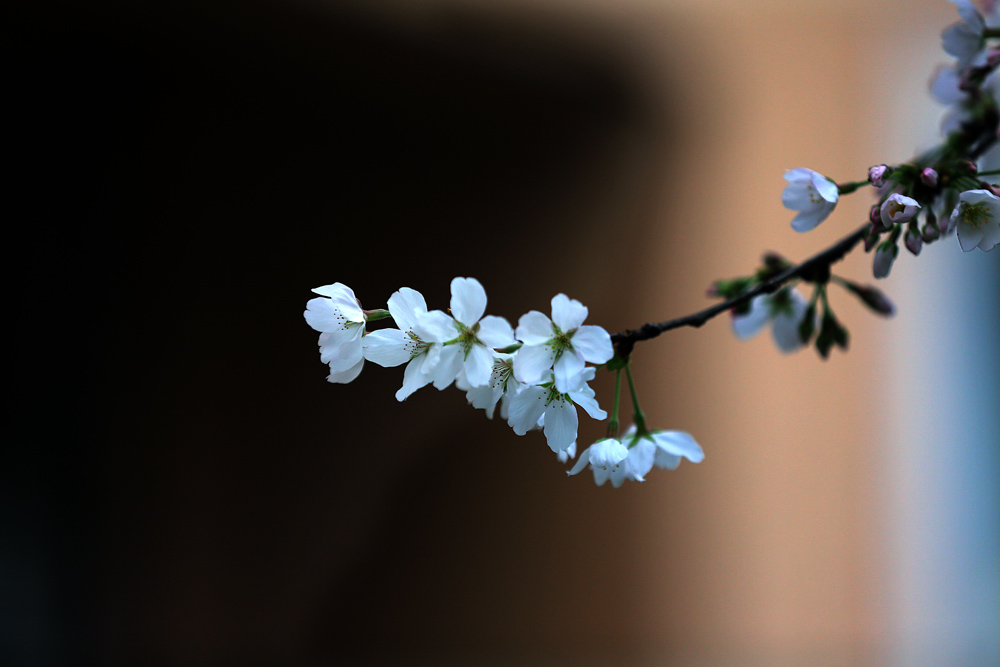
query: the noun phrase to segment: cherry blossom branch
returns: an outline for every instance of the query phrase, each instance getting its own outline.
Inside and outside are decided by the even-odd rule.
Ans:
[[[627,359],[636,343],[654,338],[667,331],[687,326],[698,328],[721,313],[742,306],[758,295],[774,293],[786,283],[796,278],[801,278],[814,282],[825,282],[829,277],[831,265],[841,260],[870,233],[871,225],[867,223],[833,245],[799,264],[788,268],[744,293],[736,297],[689,315],[656,323],[647,323],[636,329],[631,329],[610,335],[619,357]]]

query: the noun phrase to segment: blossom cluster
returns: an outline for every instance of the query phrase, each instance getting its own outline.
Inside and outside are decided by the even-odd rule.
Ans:
[[[1000,242],[1000,186],[983,179],[1000,173],[990,162],[1000,155],[996,147],[1000,114],[1000,49],[990,41],[1000,38],[1000,3],[990,2],[983,16],[969,0],[953,0],[961,19],[942,32],[943,51],[956,59],[952,66],[940,67],[931,81],[931,94],[949,107],[942,124],[945,142],[908,162],[893,166],[882,164],[869,168],[866,180],[841,184],[811,169],[797,168],[786,171],[782,201],[784,206],[797,212],[790,224],[795,231],[808,232],[832,215],[841,195],[849,194],[866,185],[875,187],[879,200],[870,210],[864,241],[866,253],[873,250],[872,273],[876,279],[887,278],[898,255],[900,241],[913,256],[919,255],[923,247],[954,232],[963,251],[969,252],[977,248],[988,252]],[[759,294],[732,311],[732,329],[739,339],[749,339],[770,322],[775,343],[782,352],[792,352],[806,345],[817,330],[816,347],[825,358],[833,346],[847,347],[848,333],[835,317],[827,299],[826,284],[834,280],[877,313],[891,317],[895,308],[879,291],[824,272],[804,279],[815,284],[813,299],[807,300],[791,283],[774,292]],[[768,260],[756,276],[715,283],[710,294],[735,299],[780,274],[790,264]]]
[[[868,183],[877,188],[880,200],[871,210],[866,252],[874,248],[873,275],[877,278],[887,277],[898,254],[900,239],[913,255],[918,255],[924,245],[955,231],[962,250],[968,252],[976,248],[989,252],[1000,240],[1000,188],[981,178],[990,174],[986,158],[977,164],[966,157],[976,148],[971,142],[977,138],[979,126],[995,124],[1000,96],[1000,50],[989,41],[1000,36],[1000,3],[990,3],[984,17],[969,0],[953,0],[962,20],[946,28],[942,35],[943,50],[957,59],[952,66],[940,67],[931,82],[931,94],[949,107],[941,127],[948,140],[943,146],[926,152],[910,163],[894,166],[882,164],[869,168],[867,181],[838,185],[832,180],[810,169],[800,168],[790,170],[784,175],[787,182],[782,198],[785,206],[798,212],[792,222],[793,229],[802,232],[815,228],[833,212],[840,194],[852,192],[862,183]],[[924,219],[922,228],[918,219],[922,212]],[[988,139],[995,143],[995,134]]]
[[[452,385],[465,392],[468,402],[492,418],[498,412],[518,436],[533,430],[542,430],[549,447],[564,462],[575,456],[579,419],[577,406],[597,421],[608,418],[589,383],[595,378],[596,366],[606,364],[615,355],[609,333],[599,326],[584,324],[589,310],[576,300],[560,293],[551,299],[551,317],[535,310],[521,316],[515,329],[502,317],[486,315],[487,297],[484,287],[475,278],[457,277],[451,281],[450,311],[429,310],[422,293],[404,286],[389,297],[386,310],[363,310],[352,289],[339,282],[313,289],[319,297],[308,300],[304,316],[308,324],[319,333],[320,360],[330,366],[329,383],[349,383],[359,376],[366,361],[385,367],[406,365],[396,399],[402,401],[421,388],[431,384],[440,391]],[[609,466],[615,471],[610,478],[617,487],[625,478],[642,481],[655,459],[644,435],[664,452],[654,463],[675,469],[681,455],[698,462],[704,457],[698,444],[687,434],[680,445],[662,435],[650,435],[643,429],[620,458],[583,456],[572,471],[577,472],[589,462],[600,485]],[[397,327],[367,331],[368,322],[391,317]]]

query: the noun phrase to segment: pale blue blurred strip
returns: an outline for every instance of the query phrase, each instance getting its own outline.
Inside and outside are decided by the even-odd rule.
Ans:
[[[903,337],[887,341],[893,349],[892,393],[893,417],[886,459],[892,508],[887,528],[893,553],[888,564],[895,633],[892,649],[892,664],[910,667],[997,667],[1000,663],[1000,251],[963,253],[953,238],[929,247],[916,259],[901,251],[893,277],[904,279],[894,292],[892,279],[883,285],[896,294],[900,312],[892,329]]]

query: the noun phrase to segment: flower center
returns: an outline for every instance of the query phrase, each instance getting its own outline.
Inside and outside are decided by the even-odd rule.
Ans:
[[[905,205],[897,201],[892,201],[888,207],[888,211],[890,219],[895,220],[896,216],[904,212],[906,207]]]
[[[812,184],[807,186],[808,195],[811,203],[814,204],[822,204],[826,203],[824,199],[820,196],[818,192]]]
[[[481,326],[477,323],[470,328],[457,321],[456,322],[460,332],[457,340],[464,352],[466,359],[473,346],[477,344],[482,345],[482,342],[477,338],[476,334]]]
[[[503,392],[507,393],[507,384],[512,376],[513,372],[513,360],[499,358],[495,360],[490,382],[491,388],[500,387]]]
[[[409,339],[404,345],[404,349],[408,352],[411,360],[421,355],[426,353],[433,343],[424,341],[412,331],[405,332]]]
[[[989,214],[988,207],[984,204],[975,204],[964,202],[962,204],[961,216],[964,222],[975,229],[979,229],[989,221]]]
[[[554,383],[548,387],[547,386],[548,393],[546,397],[545,403],[546,407],[555,402],[565,403],[571,400],[567,394],[563,394],[558,391]]]
[[[574,329],[568,332],[563,332],[553,323],[553,330],[554,336],[548,342],[554,352],[554,362],[558,360],[565,351],[573,351],[572,338],[576,330]]]

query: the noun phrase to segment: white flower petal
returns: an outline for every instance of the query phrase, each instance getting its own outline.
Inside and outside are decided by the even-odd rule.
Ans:
[[[644,481],[645,475],[649,473],[654,464],[654,459],[657,448],[653,441],[643,437],[640,441],[628,449],[628,456],[625,461],[626,475],[626,479],[633,479],[637,481]]]
[[[458,337],[459,333],[455,320],[440,310],[434,310],[419,316],[412,331],[423,340],[431,342],[443,343]]]
[[[401,402],[417,390],[428,384],[432,381],[431,377],[422,371],[427,359],[427,355],[422,355],[413,359],[407,366],[404,372],[403,382],[402,386],[395,394],[396,399]]]
[[[464,365],[464,355],[462,349],[457,345],[451,345],[442,348],[433,367],[427,366],[424,371],[431,376],[435,389],[442,390],[447,387],[454,381]]]
[[[607,413],[599,407],[594,390],[585,385],[582,390],[568,393],[574,402],[585,410],[591,418],[599,421],[607,418]],[[588,378],[585,373],[584,378]]]
[[[581,326],[588,314],[588,309],[578,301],[560,293],[551,299],[552,316],[552,320],[560,329],[564,333],[568,332]]]
[[[463,278],[455,277],[451,283],[451,299],[450,306],[452,314],[458,321],[470,327],[480,320],[485,312],[487,298],[484,287],[475,278]]]
[[[404,286],[394,293],[388,300],[388,309],[399,329],[403,331],[412,331],[419,317],[427,312],[426,301],[420,292]]]
[[[548,345],[524,345],[515,353],[513,365],[514,376],[517,381],[526,384],[536,384],[542,381],[545,374],[553,365],[555,358],[555,353],[552,347]]]
[[[582,374],[585,368],[583,358],[570,351],[565,351],[555,362],[553,367],[555,384],[556,389],[561,393],[577,392],[581,390],[584,385]]]
[[[348,383],[354,380],[360,373],[364,364],[364,360],[363,358],[353,366],[342,371],[336,372],[331,371],[327,378],[327,381],[333,383]]]
[[[486,316],[479,321],[480,328],[476,334],[477,338],[486,346],[492,348],[504,348],[516,343],[512,328],[505,318],[494,316]]]
[[[671,455],[684,457],[694,463],[698,463],[704,460],[704,454],[701,447],[689,433],[682,431],[654,431],[652,435],[656,446],[664,452]]]
[[[794,290],[789,290],[790,298],[791,312],[783,311],[774,318],[772,325],[772,336],[777,347],[784,353],[794,352],[804,345],[799,334],[799,327],[808,309],[808,303],[800,293]]]
[[[341,283],[334,283],[334,284],[312,289],[312,292],[328,297],[334,307],[340,310],[347,320],[357,322],[364,322],[364,314],[352,289]]]
[[[491,351],[481,345],[473,345],[469,350],[464,359],[464,368],[467,380],[474,387],[488,385],[493,371],[494,357]]]
[[[364,328],[358,324],[342,332],[331,332],[329,341],[337,340],[339,344],[330,356],[328,363],[332,372],[341,372],[350,369],[363,358],[362,339]]]
[[[346,320],[339,311],[336,309],[328,298],[313,298],[308,301],[303,315],[308,324],[314,329],[321,332],[331,332],[343,328]]]
[[[586,325],[578,328],[571,340],[573,346],[585,361],[595,364],[604,364],[615,355],[610,336],[602,327],[594,325]]]
[[[364,337],[362,341],[363,354],[366,359],[384,367],[394,367],[407,362],[411,359],[410,345],[414,340],[398,329],[383,329],[371,333]]]
[[[516,331],[516,338],[526,345],[541,345],[554,337],[553,324],[549,317],[538,311],[530,311],[520,317]]]
[[[739,340],[748,340],[757,334],[766,324],[770,315],[770,295],[758,295],[751,300],[749,310],[746,314],[731,315],[731,323],[734,334]]]
[[[521,392],[510,399],[508,422],[517,435],[523,435],[536,426],[545,409],[545,399],[548,393],[547,389],[536,386],[524,387]]]
[[[589,447],[581,453],[579,458],[570,471],[567,472],[567,475],[576,475],[589,465],[590,448]]]
[[[957,233],[960,245],[964,252],[969,252],[976,248],[984,238],[985,234],[985,230],[981,227],[977,228],[969,224],[962,219],[957,226]]]
[[[556,399],[546,406],[544,412],[545,419],[544,430],[548,445],[555,453],[566,449],[577,439],[578,419],[576,407],[572,402]]]

